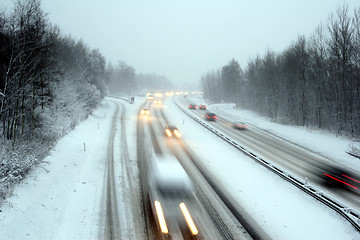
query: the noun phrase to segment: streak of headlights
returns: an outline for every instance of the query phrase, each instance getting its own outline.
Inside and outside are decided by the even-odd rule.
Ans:
[[[171,131],[169,129],[165,129],[167,130],[165,131],[168,137],[171,137],[172,135]]]
[[[159,201],[155,201],[155,207],[157,215],[159,222],[159,223],[162,233],[168,234],[169,233],[165,219],[161,205]]]
[[[179,138],[181,137],[181,135],[179,131],[178,130],[174,130],[174,134]]]
[[[188,210],[185,204],[185,203],[182,202],[179,206],[180,206],[182,212],[189,227],[193,235],[197,235],[198,233],[198,231]]]

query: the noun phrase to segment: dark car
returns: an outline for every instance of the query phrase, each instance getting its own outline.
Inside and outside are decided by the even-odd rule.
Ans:
[[[239,129],[244,130],[248,128],[248,126],[243,122],[235,122],[233,125],[233,126],[235,129]]]
[[[206,110],[206,105],[202,104],[199,106],[200,111],[201,110]]]
[[[213,113],[207,113],[205,116],[205,120],[212,121],[214,121],[219,118]]]
[[[190,104],[189,107],[189,109],[196,109],[196,105],[194,104]]]
[[[350,171],[341,168],[339,167],[329,166],[321,169],[321,177],[323,181],[323,183],[330,187],[340,188],[346,190],[352,191],[358,194],[360,194],[360,176]]]
[[[168,125],[165,130],[165,133],[167,137],[173,137],[173,136],[178,138],[182,137],[181,136],[180,132],[176,126],[174,126]]]

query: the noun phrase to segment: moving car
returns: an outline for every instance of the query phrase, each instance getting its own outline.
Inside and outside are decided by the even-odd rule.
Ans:
[[[161,104],[161,100],[157,99],[153,101],[155,102],[153,103],[157,104]]]
[[[248,126],[243,122],[242,122],[236,121],[238,122],[234,122],[233,126],[235,129],[239,129],[244,130],[248,128]]]
[[[214,121],[219,118],[213,113],[207,113],[205,116],[205,120],[212,121]]]
[[[323,183],[329,187],[335,188],[339,188],[345,190],[355,192],[356,194],[360,194],[360,176],[357,174],[348,170],[342,169],[341,167],[333,166],[327,166],[326,168],[322,168],[321,171],[321,177],[323,181]]]
[[[206,110],[206,105],[202,104],[199,106],[200,111],[201,110]]]
[[[145,108],[143,108],[142,110],[141,108],[140,114],[146,116],[150,115],[150,113],[149,109]]]
[[[157,224],[163,235],[164,234],[169,234],[169,226],[178,224],[182,228],[188,228],[192,235],[197,235],[198,231],[189,211],[187,207],[193,204],[195,198],[193,185],[191,180],[182,166],[174,155],[165,154],[163,155],[157,155],[150,165],[149,172],[149,196],[153,213]]]
[[[189,107],[189,109],[196,109],[196,105],[194,104],[190,104]]]
[[[174,137],[173,136],[178,138],[182,137],[181,136],[180,132],[176,126],[168,125],[165,130],[165,132],[166,136],[170,137]]]

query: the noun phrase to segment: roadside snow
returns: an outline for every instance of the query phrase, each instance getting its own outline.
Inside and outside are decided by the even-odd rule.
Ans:
[[[106,164],[106,155],[112,119],[115,109],[114,100],[129,104],[121,100],[106,98],[98,109],[91,114],[88,119],[81,123],[72,131],[59,141],[55,148],[39,167],[29,174],[27,178],[15,188],[13,195],[6,200],[1,207],[0,218],[0,239],[99,239],[99,225],[104,176]],[[134,131],[130,131],[131,138],[134,138]],[[136,118],[133,113],[130,119]],[[135,159],[132,153],[130,158]]]

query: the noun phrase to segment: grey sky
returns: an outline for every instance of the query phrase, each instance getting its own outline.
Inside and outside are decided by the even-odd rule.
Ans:
[[[285,48],[301,34],[309,36],[321,21],[325,22],[331,12],[335,12],[336,8],[342,5],[344,1],[338,0],[304,0],[300,1],[282,0],[262,0],[258,1],[228,0],[124,0],[42,0],[42,7],[48,15],[51,22],[59,26],[64,34],[71,34],[76,40],[81,38],[92,48],[99,48],[104,56],[115,65],[120,60],[124,61],[135,68],[138,73],[156,73],[165,75],[174,82],[189,82],[197,84],[202,74],[210,70],[214,70],[224,65],[232,58],[236,58],[244,69],[250,57],[253,58],[258,54],[262,55],[267,48],[279,52]],[[347,0],[350,10],[360,6],[360,0]]]

